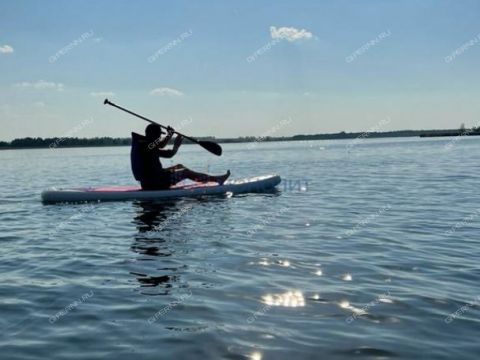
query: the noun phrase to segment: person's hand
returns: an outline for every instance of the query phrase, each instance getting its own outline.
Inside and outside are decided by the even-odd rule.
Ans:
[[[172,127],[168,126],[167,128],[167,132],[170,137],[173,136],[173,135],[175,131]]]

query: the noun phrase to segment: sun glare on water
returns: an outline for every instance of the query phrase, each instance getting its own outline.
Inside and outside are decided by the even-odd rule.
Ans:
[[[301,307],[305,306],[305,300],[303,294],[299,291],[289,291],[282,294],[268,294],[262,297],[262,301],[266,304],[272,306],[295,307]]]
[[[352,305],[347,301],[341,301],[339,304],[340,307],[344,309],[347,309],[358,315],[365,315],[366,313],[367,312],[363,309],[362,309],[355,307]]]
[[[256,351],[257,352],[253,352],[250,356],[250,359],[253,360],[262,360],[262,354],[260,352]]]

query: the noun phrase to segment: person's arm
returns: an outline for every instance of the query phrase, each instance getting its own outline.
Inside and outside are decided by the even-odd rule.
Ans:
[[[175,140],[173,148],[170,150],[158,150],[158,153],[160,157],[167,158],[172,158],[177,152],[183,140],[183,138],[181,135],[177,135],[176,139]]]

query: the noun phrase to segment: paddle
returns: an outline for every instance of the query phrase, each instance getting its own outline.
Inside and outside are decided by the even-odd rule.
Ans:
[[[216,143],[211,141],[207,141],[199,140],[193,138],[182,134],[176,131],[173,132],[201,146],[208,151],[220,157],[222,153],[222,149],[220,145]],[[111,102],[107,99],[105,99],[103,104],[107,104],[117,108],[137,117],[151,123],[167,129],[167,127],[158,123],[147,118],[137,114],[129,110],[115,104]]]

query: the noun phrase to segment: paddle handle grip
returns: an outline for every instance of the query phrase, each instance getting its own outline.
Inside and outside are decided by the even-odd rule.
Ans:
[[[104,105],[109,105],[115,107],[128,113],[144,120],[153,124],[155,124],[161,127],[166,128],[168,128],[154,121],[135,113],[118,105],[115,104],[107,99],[104,100]]]

